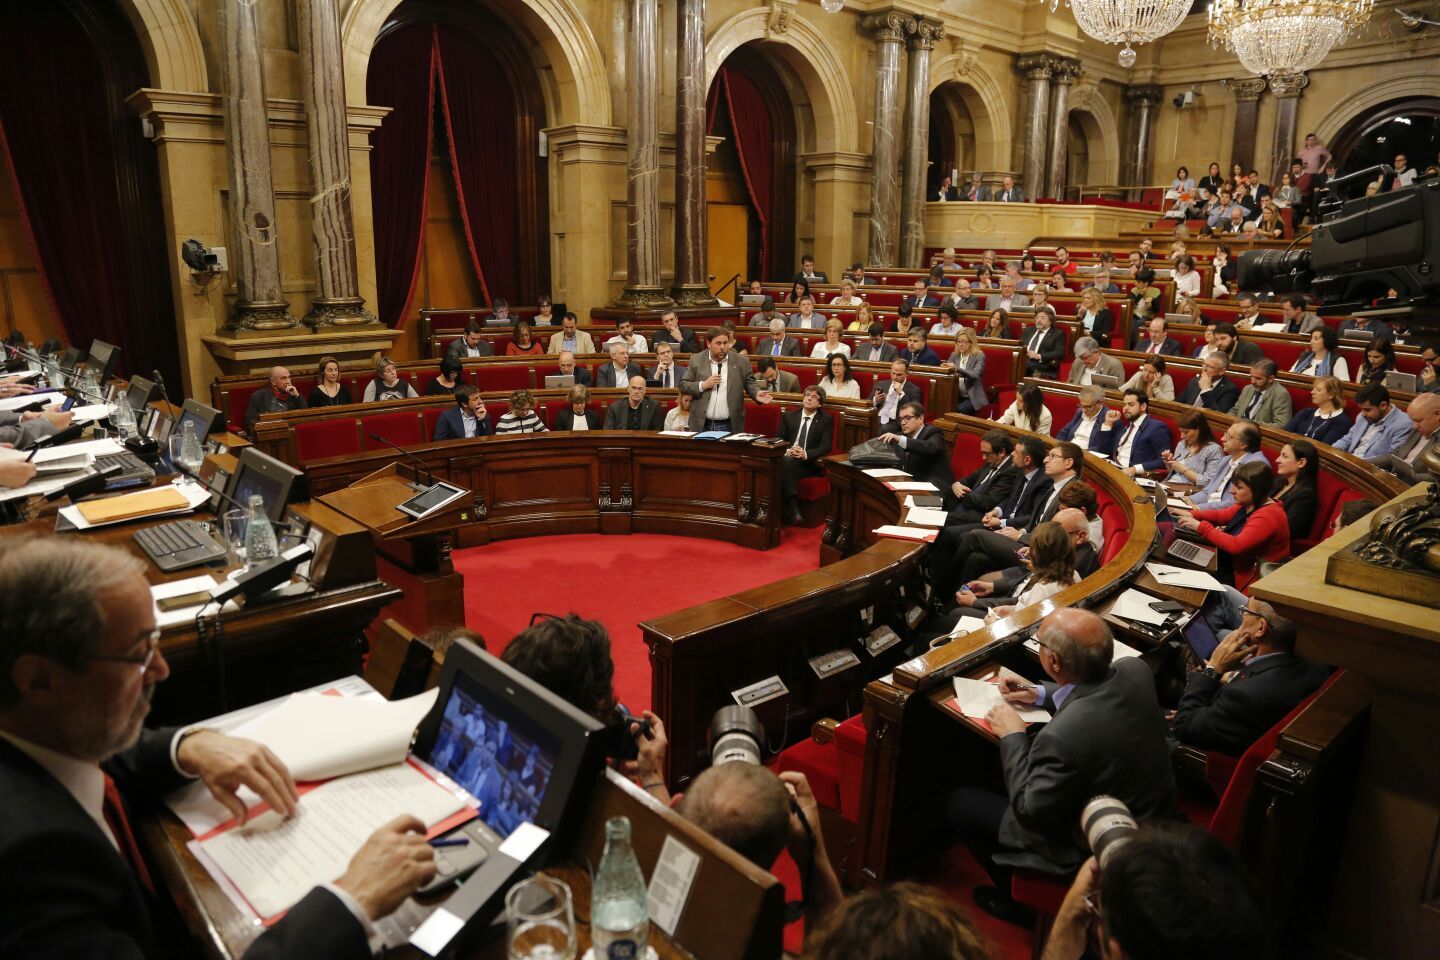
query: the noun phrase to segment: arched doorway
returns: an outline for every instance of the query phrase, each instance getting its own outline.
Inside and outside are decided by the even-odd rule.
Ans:
[[[1078,114],[1071,112],[1067,119],[1068,132],[1062,182],[1065,186],[1061,191],[1068,197],[1071,188],[1078,192],[1085,186],[1091,184],[1089,154],[1089,139]]]
[[[711,159],[707,187],[707,209],[710,243],[710,270],[721,284],[735,271],[747,278],[781,279],[794,271],[798,196],[797,133],[792,78],[782,77],[781,69],[753,43],[738,48],[724,62],[711,85],[707,101],[708,134],[723,139]]]
[[[1404,154],[1410,167],[1421,171],[1440,160],[1440,97],[1414,97],[1392,101],[1351,120],[1340,132],[1330,146],[1338,168],[1351,173],[1379,163],[1391,164],[1397,154]]]
[[[940,85],[930,94],[930,124],[928,150],[930,166],[927,181],[927,190],[933,191],[944,176],[952,174],[954,187],[963,188],[969,181],[971,172],[982,170],[982,162],[978,154],[975,119],[966,100],[968,89],[953,80]]]
[[[540,130],[547,126],[545,100],[528,41],[497,15],[484,9],[441,0],[408,0],[394,10],[379,33],[369,61],[367,92],[369,102],[393,108],[374,141],[371,178],[382,320],[397,324],[423,306],[463,306],[503,300],[529,305],[550,291],[548,163],[540,148]]]

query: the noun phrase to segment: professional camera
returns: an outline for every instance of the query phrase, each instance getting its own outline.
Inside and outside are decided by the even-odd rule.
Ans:
[[[1400,320],[1413,327],[1440,329],[1440,178],[1429,177],[1399,190],[1348,198],[1382,177],[1394,177],[1394,169],[1386,165],[1377,165],[1330,181],[1321,189],[1319,225],[1312,231],[1310,249],[1244,251],[1238,261],[1238,284],[1241,290],[1266,290],[1274,294],[1310,290],[1322,298],[1321,314],[1358,314]]]
[[[612,719],[599,734],[601,744],[606,755],[620,762],[635,761],[639,754],[639,742],[642,737],[649,739],[653,738],[649,721],[633,715],[624,704],[616,703],[612,711]],[[631,725],[638,725],[638,729],[632,733]]]
[[[1082,811],[1080,823],[1089,847],[1096,857],[1102,870],[1124,844],[1134,837],[1137,831],[1137,824],[1125,803],[1114,797],[1102,795],[1092,798]]]
[[[720,708],[713,717],[709,733],[712,766],[734,761],[758,765],[763,762],[765,737],[763,726],[756,711],[749,707],[734,705],[727,705]]]

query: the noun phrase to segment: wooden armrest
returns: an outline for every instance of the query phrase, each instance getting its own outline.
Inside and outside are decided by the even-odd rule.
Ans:
[[[1318,696],[1279,735],[1277,746],[1280,751],[1311,762],[1320,761],[1326,753],[1336,748],[1369,708],[1371,695],[1368,685],[1360,675],[1351,671],[1347,671]]]
[[[825,744],[835,742],[835,731],[839,724],[837,720],[828,717],[816,720],[811,729],[811,737],[816,743]]]

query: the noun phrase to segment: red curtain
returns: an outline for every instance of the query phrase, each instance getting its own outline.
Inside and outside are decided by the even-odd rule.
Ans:
[[[769,111],[760,90],[744,73],[722,66],[720,76],[737,151],[750,199],[760,222],[760,247],[758,260],[762,273],[766,269],[769,225],[772,219],[774,178],[774,130]]]
[[[433,96],[438,53],[434,26],[418,23],[389,32],[377,44],[371,58],[367,78],[367,102],[392,108],[372,138],[371,173],[379,316],[383,323],[396,328],[403,327],[418,275],[421,251],[424,243],[430,161],[433,144]]]
[[[147,83],[143,61],[128,26],[59,3],[14,5],[0,14],[0,162],[7,164],[16,187],[22,219],[47,295],[70,344],[85,350],[95,337],[122,346],[121,365],[125,371],[146,373],[160,367],[178,390],[178,349],[163,229],[159,221],[160,187],[153,146],[140,139],[140,126],[120,99]]]
[[[485,300],[500,296],[515,304],[519,300],[518,271],[519,220],[518,203],[518,151],[535,148],[533,144],[516,143],[517,121],[515,95],[503,71],[496,66],[493,55],[466,32],[441,25],[438,35],[440,95],[469,251]]]

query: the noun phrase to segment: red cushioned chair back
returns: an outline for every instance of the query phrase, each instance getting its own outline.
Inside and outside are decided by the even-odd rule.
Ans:
[[[1167,364],[1167,373],[1172,377],[1177,401],[1199,373],[1197,369]]]
[[[427,441],[430,437],[423,433],[423,421],[420,410],[408,410],[368,415],[360,418],[363,448],[367,450],[389,447],[388,445],[371,439],[370,435],[374,434],[400,446],[419,444]]]
[[[947,361],[953,353],[954,349],[954,343],[953,339],[936,339],[929,342],[929,346],[933,349],[942,362]]]
[[[242,386],[238,385],[230,387],[228,391],[229,408],[227,412],[229,424],[236,429],[243,429],[250,399],[257,390],[269,388],[268,384],[260,386]]]
[[[427,439],[433,439],[434,437],[439,418],[448,407],[437,406],[423,411],[422,418],[424,434]]]
[[[1117,503],[1111,502],[1101,506],[1100,513],[1104,543],[1099,560],[1102,566],[1112,560],[1128,542],[1130,531],[1124,510]]]
[[[859,385],[861,399],[865,399],[869,397],[876,381],[876,374],[866,370],[852,369],[852,375]],[[884,378],[889,378],[887,373]]]
[[[1047,393],[1044,397],[1045,406],[1051,411],[1053,423],[1051,433],[1058,433],[1072,418],[1079,407],[1078,395],[1070,393]]]
[[[970,474],[980,467],[982,463],[982,456],[980,452],[980,435],[966,432],[957,433],[952,452],[951,464],[953,475],[958,478]]]
[[[300,465],[329,457],[357,455],[362,450],[357,422],[352,417],[296,424],[294,431],[296,452]]]
[[[822,375],[822,368],[818,365],[778,364],[777,369],[781,371],[795,374],[802,390],[807,386],[815,384]]]
[[[868,731],[864,724],[863,715],[856,715],[837,725],[834,745],[836,750],[839,799],[841,816],[852,823],[857,823],[860,815],[864,763]]]
[[[528,364],[486,364],[477,367],[477,384],[483,392],[524,389],[531,389],[531,371]]]
[[[985,357],[985,366],[982,372],[981,381],[987,389],[1010,385],[1015,382],[1015,360],[1018,350],[1018,346],[994,346],[982,345],[981,349]]]
[[[1280,371],[1287,371],[1291,369],[1303,350],[1308,351],[1308,342],[1303,344],[1297,341],[1279,340],[1267,340],[1259,343],[1266,356],[1275,361]],[[1304,400],[1308,403],[1308,389]]]
[[[746,402],[744,431],[770,436],[778,436],[781,406],[777,404],[761,404],[751,401]]]
[[[353,401],[357,403],[362,402],[365,388],[374,378],[373,374],[349,373],[341,372],[340,382],[347,386]]]
[[[558,362],[544,361],[540,361],[533,364],[535,383],[537,387],[543,387],[545,377],[560,375],[560,370]]]

